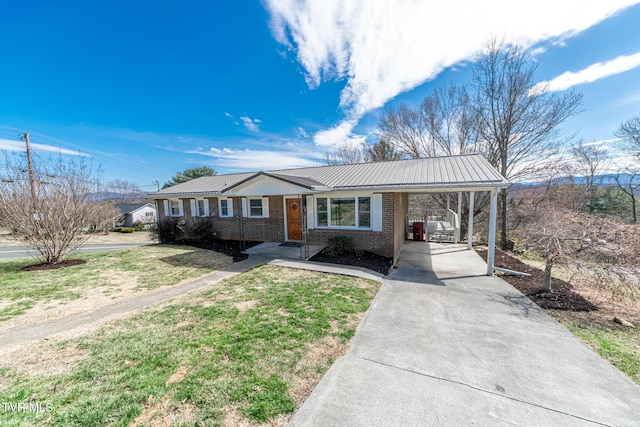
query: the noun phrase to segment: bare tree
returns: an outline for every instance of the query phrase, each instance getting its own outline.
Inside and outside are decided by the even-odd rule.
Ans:
[[[522,47],[494,38],[487,43],[485,51],[474,65],[471,87],[478,134],[485,147],[483,151],[489,160],[505,178],[512,180],[524,177],[538,172],[544,165],[543,160],[549,158],[555,151],[558,146],[559,126],[568,118],[578,113],[581,105],[581,95],[572,91],[562,94],[548,92],[535,81],[536,65]],[[507,210],[508,204],[507,189],[502,189],[499,195],[500,244],[504,250],[507,246]]]
[[[609,165],[608,151],[603,142],[597,143],[586,144],[581,139],[578,143],[573,145],[570,151],[574,161],[573,166],[577,176],[583,177],[585,181],[585,186],[587,190],[591,190],[596,184],[597,178],[606,170]]]
[[[436,88],[434,92],[425,97],[421,104],[413,108],[400,104],[397,109],[387,110],[380,119],[379,127],[381,138],[395,146],[398,151],[411,158],[417,158],[470,153],[478,151],[478,136],[474,114],[470,98],[465,87],[451,84],[446,86]]]
[[[640,190],[640,114],[622,123],[615,132],[616,136],[622,139],[624,149],[635,157],[635,164],[618,170],[616,181],[619,188],[630,197],[632,208],[632,220],[635,225],[637,222],[637,212],[636,197]]]
[[[640,193],[640,170],[630,167],[619,169],[617,174],[614,178],[619,189],[629,197],[632,215],[631,220],[633,224],[637,224],[637,194]]]
[[[519,229],[519,236],[524,242],[524,248],[545,258],[545,275],[540,289],[544,292],[552,292],[552,268],[557,265],[562,265],[573,270],[586,269],[592,270],[606,268],[630,271],[638,268],[633,261],[638,257],[628,250],[638,242],[637,230],[625,225],[619,218],[574,211],[556,206],[552,203],[544,203],[531,210],[527,226]]]
[[[38,162],[30,172],[21,157],[4,154],[5,166],[12,179],[0,184],[0,195],[3,202],[0,206],[0,226],[7,228],[18,241],[35,250],[48,265],[60,262],[65,255],[83,245],[89,237],[88,232],[92,226],[101,228],[104,224],[95,224],[96,219],[106,217],[99,213],[106,207],[103,203],[96,201],[96,196],[101,188],[99,174],[93,174],[90,166],[82,160],[65,162],[60,158],[56,160]]]
[[[139,201],[141,192],[139,185],[133,182],[118,178],[111,181],[106,184],[106,188],[112,197],[113,200],[118,203],[135,203]]]
[[[433,155],[454,155],[479,152],[478,135],[474,113],[469,95],[466,88],[451,84],[434,89],[433,93],[424,98],[419,110],[424,120],[426,132],[432,144]]]
[[[395,146],[403,154],[411,158],[421,158],[435,155],[433,148],[428,135],[425,121],[419,110],[410,108],[406,104],[402,103],[395,109],[387,110],[380,119],[379,130],[382,138]]]
[[[629,119],[621,124],[617,130],[616,129],[615,135],[623,140],[628,143],[628,148],[633,151],[636,156],[640,156],[640,115],[638,115]]]
[[[324,160],[327,165],[338,165],[362,163],[370,161],[368,150],[366,143],[354,144],[347,142],[337,147],[335,150],[325,153]]]

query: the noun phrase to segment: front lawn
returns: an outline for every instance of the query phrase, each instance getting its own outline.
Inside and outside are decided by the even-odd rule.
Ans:
[[[54,270],[32,271],[21,271],[22,268],[34,263],[34,259],[25,259],[0,261],[0,323],[27,313],[37,305],[43,310],[56,306],[67,304],[73,300],[94,298],[98,295],[107,296],[111,299],[120,296],[130,296],[135,293],[164,286],[174,285],[185,279],[194,278],[222,268],[233,263],[231,257],[212,251],[182,246],[152,245],[108,252],[74,255],[69,258],[86,260],[85,264],[66,267]]]
[[[263,266],[210,286],[206,290],[189,295],[106,326],[91,335],[45,347],[40,357],[32,357],[29,364],[19,362],[0,370],[0,402],[38,402],[51,408],[50,412],[0,412],[0,425],[40,425],[90,426],[99,425],[231,425],[263,423],[284,425],[336,358],[344,354],[359,322],[379,287],[379,283],[362,279],[268,266]],[[41,360],[58,361],[65,369],[41,366]]]

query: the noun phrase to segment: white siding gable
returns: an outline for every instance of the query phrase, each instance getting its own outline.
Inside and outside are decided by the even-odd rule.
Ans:
[[[291,195],[306,194],[311,192],[311,190],[281,180],[266,176],[260,176],[254,180],[227,192],[226,194],[233,196],[258,196],[281,195]]]

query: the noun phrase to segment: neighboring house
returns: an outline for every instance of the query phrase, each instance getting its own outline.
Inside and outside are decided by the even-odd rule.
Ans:
[[[222,239],[313,243],[326,244],[329,237],[339,235],[351,237],[357,249],[367,250],[396,260],[405,239],[408,208],[408,195],[412,193],[452,193],[488,191],[492,194],[491,226],[495,237],[496,194],[499,189],[510,185],[480,154],[347,165],[329,166],[210,176],[196,179],[149,194],[157,203],[159,217],[190,218],[211,221],[217,237]]]
[[[146,227],[156,223],[156,209],[152,203],[138,203],[134,204],[115,204],[115,207],[121,211],[122,215],[117,225],[127,227],[133,227],[135,223],[139,223]]]

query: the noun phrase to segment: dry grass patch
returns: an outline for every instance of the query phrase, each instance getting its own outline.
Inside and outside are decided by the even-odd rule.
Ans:
[[[163,304],[107,326],[92,334],[69,342],[84,353],[70,371],[52,376],[37,375],[28,378],[16,374],[16,369],[0,370],[0,378],[9,379],[10,384],[0,391],[0,401],[18,402],[36,394],[41,401],[51,401],[55,409],[51,414],[4,413],[8,425],[28,422],[39,424],[48,420],[51,425],[165,425],[169,422],[188,425],[284,425],[335,360],[346,352],[356,327],[379,287],[379,282],[305,271],[296,271],[273,266],[264,266],[209,286],[206,290]]]
[[[0,330],[38,323],[48,319],[84,312],[163,287],[176,285],[226,267],[232,263],[231,257],[212,251],[182,246],[153,245],[118,251],[78,255],[76,257],[87,260],[86,264],[54,270],[25,272],[19,270],[31,261],[25,260],[0,261]]]

